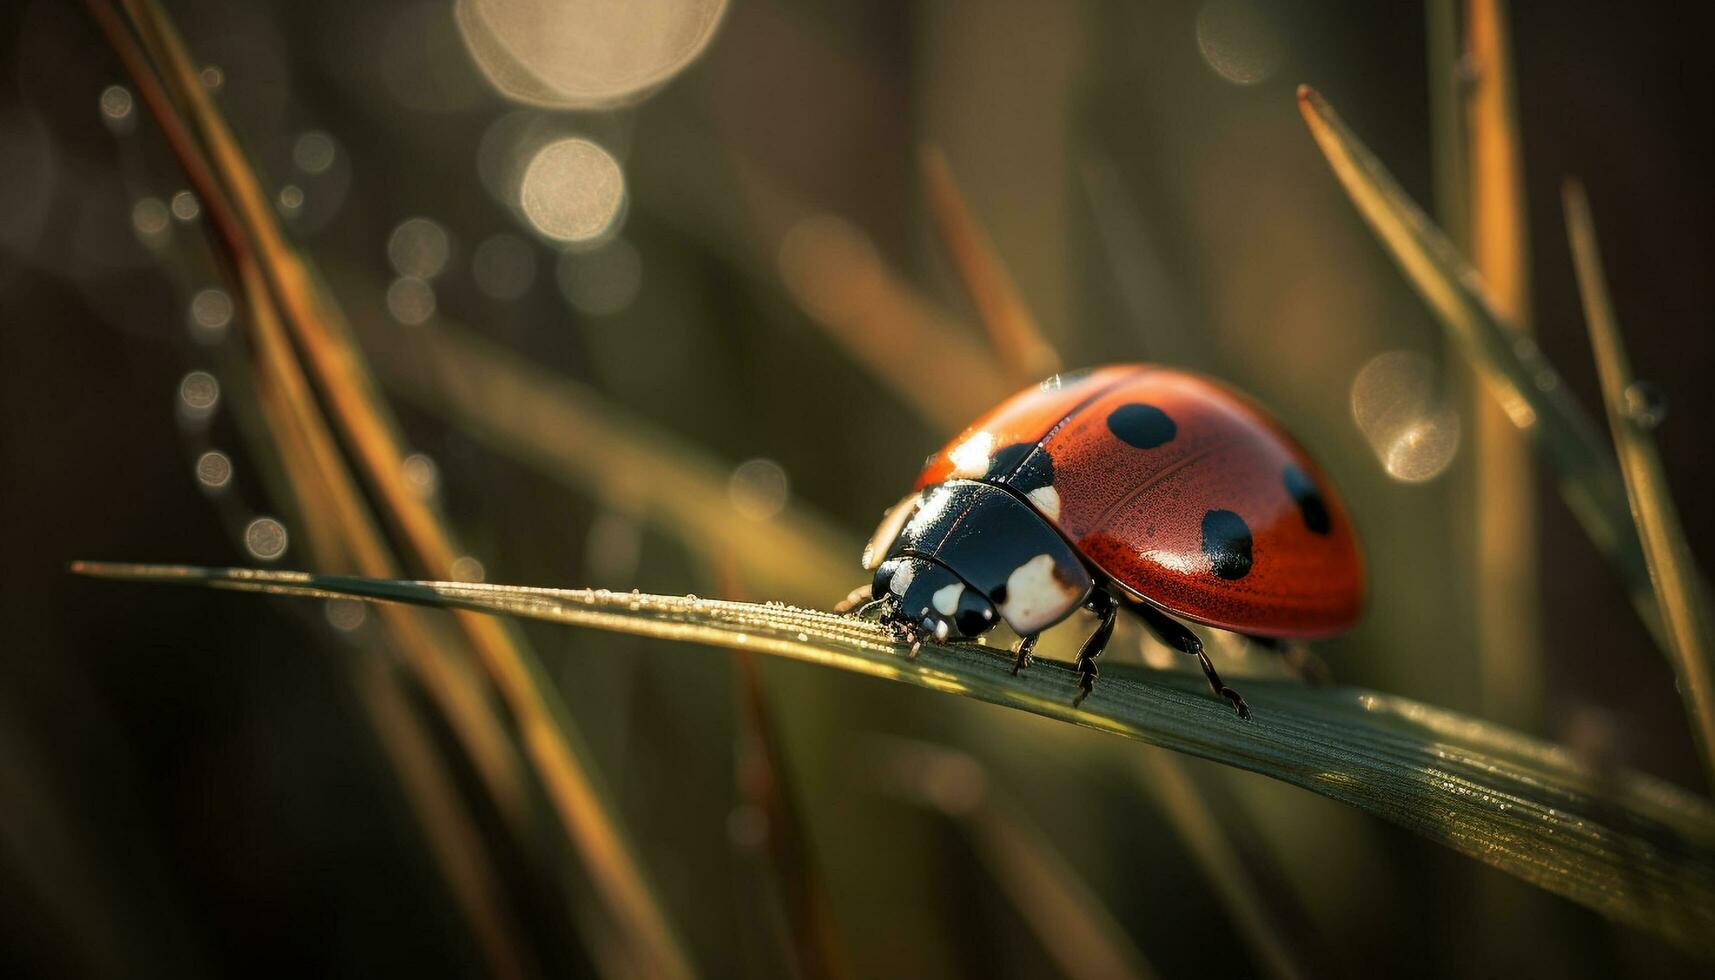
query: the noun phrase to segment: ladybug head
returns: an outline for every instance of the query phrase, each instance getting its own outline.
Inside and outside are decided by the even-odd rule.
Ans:
[[[921,631],[939,642],[974,638],[988,632],[999,621],[996,611],[987,597],[938,562],[914,556],[904,556],[888,560],[878,567],[872,588],[872,595],[889,603],[888,619]]]

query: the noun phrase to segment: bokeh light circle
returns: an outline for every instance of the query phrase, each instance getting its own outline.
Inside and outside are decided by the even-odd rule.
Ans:
[[[710,43],[725,11],[727,0],[557,0],[456,0],[455,17],[466,48],[485,77],[503,96],[521,103],[552,108],[609,108],[632,104],[646,97],[696,59]]]
[[[567,138],[544,145],[532,158],[523,175],[519,201],[522,212],[536,230],[548,238],[565,243],[589,243],[602,240],[615,229],[625,202],[625,181],[618,162],[604,148],[585,138]]]

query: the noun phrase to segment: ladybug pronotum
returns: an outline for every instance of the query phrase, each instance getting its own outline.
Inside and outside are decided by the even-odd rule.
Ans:
[[[1027,666],[1039,634],[1084,607],[1100,618],[1077,658],[1080,703],[1093,687],[1096,658],[1111,637],[1119,608],[1131,609],[1164,643],[1197,658],[1212,689],[1248,718],[1244,698],[1223,683],[1185,619],[1264,640],[1323,637],[1346,631],[1359,619],[1365,585],[1361,557],[1344,508],[1324,475],[1282,427],[1248,398],[1216,382],[1184,372],[1146,365],[1119,365],[1054,376],[1009,398],[929,459],[912,493],[887,512],[863,554],[874,581],[848,599],[846,608],[862,603],[914,643],[975,639],[1003,621],[1022,638],[1013,670]]]

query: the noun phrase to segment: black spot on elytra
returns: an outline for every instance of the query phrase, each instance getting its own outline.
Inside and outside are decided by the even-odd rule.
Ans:
[[[1162,410],[1154,406],[1142,403],[1128,403],[1112,411],[1107,418],[1107,425],[1116,437],[1137,449],[1153,449],[1170,441],[1176,436],[1176,423]]]
[[[1289,463],[1284,470],[1283,479],[1287,491],[1298,506],[1304,523],[1309,530],[1320,535],[1328,534],[1331,527],[1331,519],[1325,503],[1314,483],[1304,471],[1297,466]]]
[[[1224,579],[1235,580],[1245,577],[1252,565],[1252,537],[1249,527],[1240,516],[1229,510],[1209,510],[1202,520],[1202,549],[1211,562],[1211,572]]]

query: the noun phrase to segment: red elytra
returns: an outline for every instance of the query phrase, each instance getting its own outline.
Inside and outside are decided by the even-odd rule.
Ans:
[[[1298,443],[1257,404],[1218,382],[1177,370],[1136,364],[1103,367],[1076,375],[1060,375],[1009,397],[930,459],[915,485],[922,490],[957,478],[1011,486],[1071,542],[1086,561],[1126,594],[1186,619],[1259,637],[1314,638],[1348,631],[1360,618],[1365,586],[1362,559],[1345,509],[1327,478]]]

